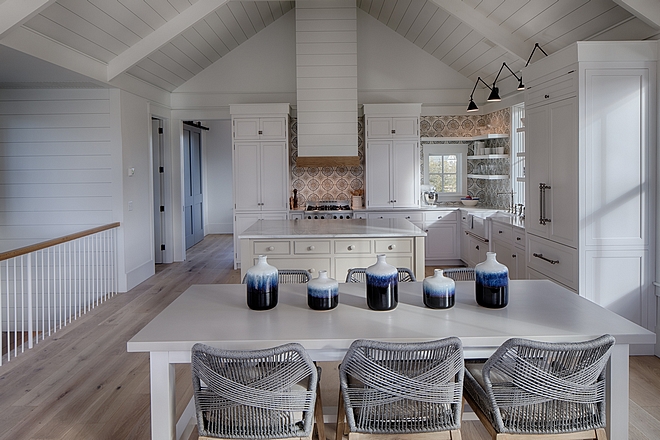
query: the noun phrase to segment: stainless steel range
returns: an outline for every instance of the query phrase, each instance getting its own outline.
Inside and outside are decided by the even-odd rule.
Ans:
[[[327,200],[323,201],[307,202],[306,209],[304,212],[304,219],[350,219],[354,217],[348,200]]]

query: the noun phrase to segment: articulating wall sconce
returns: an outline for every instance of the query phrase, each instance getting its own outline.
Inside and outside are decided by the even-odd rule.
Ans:
[[[479,76],[476,82],[470,97],[470,101],[466,112],[473,112],[478,110],[478,107],[473,100],[473,95],[480,80],[488,88],[492,91],[491,92],[486,102],[494,102],[501,101],[501,97],[499,95],[499,89],[496,85],[498,79],[502,71],[505,67],[519,82],[517,90],[524,90],[524,86],[522,76],[518,77],[504,61],[493,83],[492,87],[488,86]],[[533,55],[537,48],[545,55],[549,55],[538,45],[540,44],[536,43],[526,63],[525,68],[529,65]]]

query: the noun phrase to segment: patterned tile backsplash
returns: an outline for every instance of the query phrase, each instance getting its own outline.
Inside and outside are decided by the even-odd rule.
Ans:
[[[304,206],[306,201],[330,200],[350,200],[351,191],[364,190],[364,117],[359,117],[358,122],[358,153],[361,165],[352,167],[297,167],[297,120],[291,117],[291,142],[290,149],[291,189],[297,190],[299,206]],[[424,116],[420,118],[420,137],[471,137],[491,133],[510,134],[510,109],[504,109],[499,111],[483,115],[437,116]],[[480,206],[504,209],[508,207],[509,197],[496,194],[511,191],[510,179],[494,180],[485,180],[468,178],[468,194],[481,198]],[[506,168],[510,165],[508,159],[499,159],[494,161],[468,160],[468,174],[472,173],[474,169],[487,162],[501,168]],[[487,146],[492,147],[503,146],[507,155],[510,151],[509,138],[489,140]],[[470,144],[469,155],[474,153]]]

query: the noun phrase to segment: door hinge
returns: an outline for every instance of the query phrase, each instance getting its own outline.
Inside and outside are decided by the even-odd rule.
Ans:
[[[164,206],[160,206],[160,212],[165,212],[165,207]]]
[[[163,134],[164,132],[162,127],[159,127],[158,130],[158,134]]]
[[[164,167],[160,166],[162,167],[159,167],[159,173],[164,173]]]
[[[165,249],[165,244],[161,244],[161,248],[160,246],[161,251],[164,251]]]

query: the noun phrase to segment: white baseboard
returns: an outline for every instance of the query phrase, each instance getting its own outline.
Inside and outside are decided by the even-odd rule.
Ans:
[[[126,291],[130,290],[155,274],[155,264],[153,260],[149,260],[149,261],[138,267],[126,273]]]
[[[233,234],[233,225],[230,221],[229,223],[207,223],[204,228],[205,234]]]

